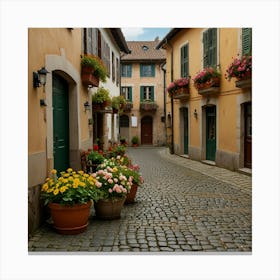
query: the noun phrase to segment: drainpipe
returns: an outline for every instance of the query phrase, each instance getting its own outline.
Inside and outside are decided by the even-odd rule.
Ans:
[[[166,144],[167,136],[167,129],[166,112],[166,70],[164,66],[166,66],[166,62],[163,62],[160,66],[161,70],[162,70],[164,75],[163,80],[164,80],[163,87],[163,94],[164,110],[164,117],[165,133],[165,142]]]
[[[171,142],[170,153],[173,154],[174,154],[174,123],[173,119],[174,103],[173,96],[171,96]],[[171,44],[166,40],[166,45],[168,45],[170,47],[171,51],[171,83],[173,80],[174,65],[173,56],[173,48]]]

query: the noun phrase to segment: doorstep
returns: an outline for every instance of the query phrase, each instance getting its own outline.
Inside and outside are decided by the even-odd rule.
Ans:
[[[214,161],[206,160],[202,160],[201,162],[208,165],[215,166],[216,166],[216,163]]]
[[[178,156],[189,159],[189,156],[186,154],[182,154]]]
[[[241,168],[237,170],[238,172],[249,176],[252,176],[252,169],[248,168]]]

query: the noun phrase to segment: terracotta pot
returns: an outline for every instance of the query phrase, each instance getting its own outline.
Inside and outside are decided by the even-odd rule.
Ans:
[[[94,206],[96,215],[99,219],[110,220],[115,219],[119,219],[121,215],[121,211],[123,207],[126,197],[122,197],[124,198],[105,199],[102,199],[93,204],[95,205]]]
[[[83,65],[81,75],[82,83],[87,86],[92,85],[90,86],[98,87],[99,85],[99,77],[93,75],[94,69],[92,67],[84,66]]]
[[[88,221],[90,213],[90,209],[92,202],[90,201],[85,204],[76,204],[72,206],[67,206],[61,205],[57,203],[49,203],[50,212],[54,223],[54,227],[58,233],[63,234],[77,234],[85,231],[88,225]]]
[[[136,193],[137,193],[138,186],[137,184],[133,184],[130,191],[127,195],[125,202],[125,204],[130,204],[135,202]]]

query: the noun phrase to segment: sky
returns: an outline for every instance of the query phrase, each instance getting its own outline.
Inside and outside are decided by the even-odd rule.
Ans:
[[[153,41],[158,35],[159,39],[163,39],[168,32],[169,32],[171,28],[121,28],[126,40],[129,41]]]

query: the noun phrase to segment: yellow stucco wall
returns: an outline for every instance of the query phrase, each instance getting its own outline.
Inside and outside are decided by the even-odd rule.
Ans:
[[[82,30],[77,28],[71,30],[66,28],[30,28],[28,31],[28,109],[28,148],[29,154],[45,151],[46,147],[46,111],[46,107],[40,107],[40,99],[46,99],[46,93],[43,92],[43,87],[33,88],[33,79],[32,72],[37,71],[42,67],[46,65],[46,55],[63,55],[72,65],[76,69],[79,74],[80,72],[80,59],[82,43]],[[88,115],[84,112],[84,108],[83,104],[88,100],[87,95],[87,89],[81,85],[79,89],[80,95],[79,100],[80,98],[80,125],[81,141],[84,141],[89,138],[89,131],[87,123]],[[47,81],[51,78],[47,74]]]
[[[191,77],[190,90],[190,99],[186,102],[174,100],[174,146],[180,146],[182,139],[180,128],[180,120],[179,107],[189,107],[189,146],[201,148],[202,142],[201,136],[202,119],[201,110],[202,104],[206,104],[205,97],[200,96],[193,83],[193,79],[197,72],[203,69],[203,55],[202,34],[205,29],[201,28],[186,28],[178,33],[174,38],[170,40],[169,45],[165,45],[167,60],[167,87],[171,81],[171,45],[173,50],[173,59],[174,63],[173,76],[173,80],[180,78],[180,49],[184,44],[189,43],[189,73]],[[239,145],[237,140],[238,124],[237,100],[239,94],[243,94],[241,90],[235,87],[235,78],[230,81],[226,80],[224,76],[229,65],[241,50],[240,35],[240,29],[236,28],[218,28],[218,63],[220,67],[221,77],[220,92],[216,98],[217,106],[217,118],[218,130],[217,139],[217,149],[234,153],[238,152]],[[168,97],[167,102],[167,112],[171,112],[170,100]],[[198,119],[194,118],[193,113],[196,108],[198,115]],[[167,133],[171,134],[170,128]]]

